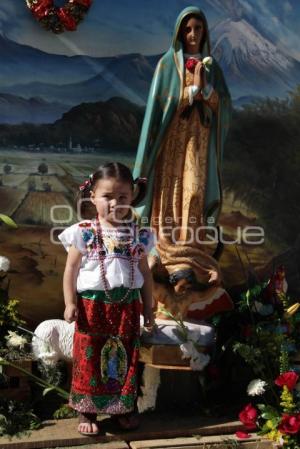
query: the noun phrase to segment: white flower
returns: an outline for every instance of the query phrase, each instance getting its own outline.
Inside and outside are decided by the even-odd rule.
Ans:
[[[27,343],[27,339],[26,338],[19,335],[16,332],[10,331],[8,332],[8,336],[5,337],[7,341],[7,346],[10,347],[23,349],[25,344]]]
[[[247,394],[250,396],[262,395],[265,391],[265,388],[267,384],[266,382],[260,379],[253,379],[249,384],[247,388]]]
[[[180,345],[180,348],[182,353],[182,357],[183,359],[190,358],[190,367],[194,370],[199,370],[199,371],[203,370],[205,366],[209,363],[210,357],[209,355],[199,352],[196,347],[194,342],[190,340],[188,340],[188,341]]]
[[[10,264],[10,263],[9,259],[3,256],[0,256],[0,271],[5,271],[5,272],[9,270]]]
[[[210,55],[209,57],[207,57],[203,58],[203,61],[202,61],[204,65],[206,70],[209,71],[209,66],[213,65],[212,64],[213,59],[212,58]]]
[[[199,353],[198,351],[197,357],[191,359],[190,364],[190,368],[191,366],[192,370],[202,371],[209,362],[210,360],[210,356],[207,354]]]
[[[192,357],[194,350],[194,346],[192,341],[188,341],[180,345],[180,349],[182,353],[182,359],[184,359]]]
[[[54,365],[57,363],[58,359],[57,353],[54,351],[50,352],[48,352],[40,353],[38,357],[39,361],[40,359],[42,363],[46,365]]]

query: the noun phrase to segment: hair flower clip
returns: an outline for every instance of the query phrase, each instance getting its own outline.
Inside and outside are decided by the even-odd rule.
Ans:
[[[90,174],[89,177],[90,178],[86,180],[79,186],[79,190],[81,191],[83,191],[87,188],[91,188],[93,181],[93,174]]]
[[[84,191],[87,187],[91,187],[91,183],[90,180],[87,180],[83,182],[79,187],[80,192],[81,191]]]

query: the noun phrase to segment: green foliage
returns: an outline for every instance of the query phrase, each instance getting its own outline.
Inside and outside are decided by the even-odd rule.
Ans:
[[[6,346],[4,337],[6,336],[9,330],[13,329],[19,325],[25,324],[24,322],[20,317],[18,311],[18,307],[19,301],[15,299],[8,299],[8,293],[7,288],[2,289],[0,286],[0,349]]]
[[[56,419],[63,419],[72,418],[77,416],[77,412],[66,404],[62,404],[59,409],[56,410],[53,414],[53,418]]]
[[[233,345],[233,350],[239,354],[252,369],[254,374],[258,376],[249,385],[247,391],[251,398],[251,405],[259,410],[255,423],[259,429],[259,434],[287,449],[300,449],[300,430],[296,427],[297,417],[300,410],[300,396],[295,387],[299,376],[294,372],[295,368],[292,357],[297,349],[299,331],[300,315],[298,311],[299,304],[286,295],[284,287],[284,267],[278,267],[267,283],[255,286],[243,293],[239,307],[240,315],[242,319],[240,341],[236,341]],[[264,389],[256,388],[260,382],[264,382]],[[287,427],[286,420],[292,428],[291,430]]]
[[[38,369],[41,375],[42,379],[52,386],[58,386],[61,384],[62,376],[62,372],[64,364],[64,362],[63,361],[59,361],[53,365],[51,364],[47,364],[40,362],[38,364]],[[46,393],[44,390],[44,395],[52,389],[54,388],[50,387],[48,387]]]
[[[261,294],[267,285],[267,282],[264,283],[255,285],[255,286],[248,290],[244,293],[242,293],[240,302],[239,303],[239,311],[242,312],[246,310],[248,310],[249,307],[253,305],[254,300],[255,300],[260,297]]]
[[[254,346],[237,342],[233,345],[233,349],[235,353],[236,352],[245,360],[247,364],[251,365],[253,369],[256,374],[260,374],[262,370],[263,372],[264,367],[264,363],[261,349]]]
[[[39,418],[34,414],[32,410],[28,404],[23,403],[19,401],[4,399],[6,398],[0,398],[0,436],[16,436],[20,437],[25,434],[28,435],[29,431],[37,429],[41,427],[41,422]]]

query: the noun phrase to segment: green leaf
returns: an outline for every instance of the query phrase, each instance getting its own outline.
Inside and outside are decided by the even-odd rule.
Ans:
[[[257,435],[261,435],[262,436],[270,432],[270,429],[268,428],[264,429],[263,429],[257,432]]]
[[[7,215],[1,214],[0,215],[0,220],[1,220],[7,225],[13,228],[17,228],[18,227],[16,223],[9,217]]]
[[[43,390],[43,396],[44,396],[48,393],[54,390],[56,388],[52,387],[49,387]]]
[[[274,420],[272,419],[276,417],[276,416],[273,411],[273,413],[271,412],[263,412],[261,415],[262,418],[266,420]]]
[[[268,406],[265,404],[257,404],[257,408],[261,411],[263,412],[266,408]]]

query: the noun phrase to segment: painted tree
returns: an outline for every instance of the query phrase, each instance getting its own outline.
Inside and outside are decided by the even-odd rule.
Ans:
[[[38,169],[39,173],[41,173],[43,175],[47,173],[48,173],[48,168],[47,164],[43,162],[44,163],[39,164]]]

